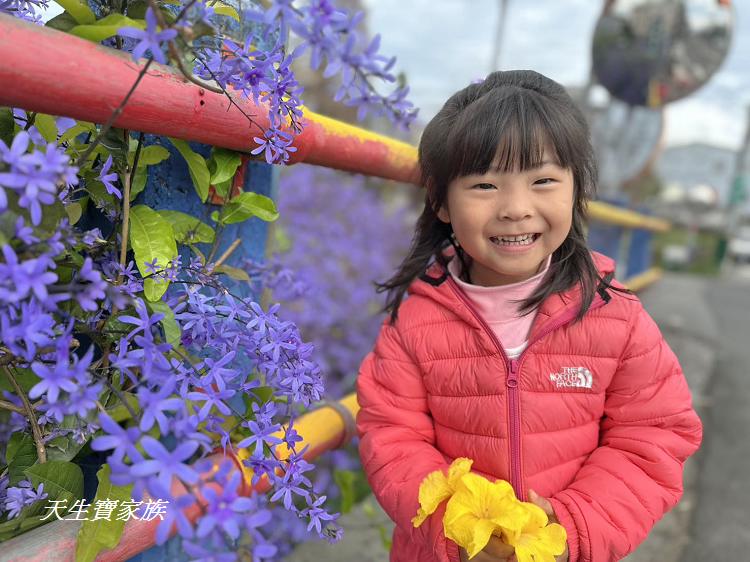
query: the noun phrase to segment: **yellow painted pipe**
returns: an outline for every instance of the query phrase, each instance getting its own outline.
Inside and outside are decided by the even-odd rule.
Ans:
[[[324,452],[345,444],[341,441],[345,437],[346,425],[341,413],[330,406],[323,406],[302,415],[294,421],[294,428],[303,440],[295,445],[296,451],[300,451],[308,444],[310,446],[304,457],[309,460],[317,457]],[[352,393],[338,401],[339,407],[346,410],[354,420],[359,409],[356,393]],[[236,456],[240,461],[246,485],[250,490],[253,471],[244,465],[243,461],[251,457],[251,452],[247,449],[239,449]],[[273,448],[277,459],[286,459],[293,452],[283,443]],[[283,439],[285,431],[283,427],[279,432],[273,433],[276,437]]]
[[[598,201],[594,201],[589,204],[589,217],[594,220],[611,224],[632,228],[640,228],[660,232],[668,231],[671,227],[669,221],[653,217],[645,216],[634,211],[617,207],[613,205]]]
[[[626,287],[632,291],[636,292],[657,281],[662,277],[663,272],[659,267],[654,267],[642,273],[625,280],[623,283]]]

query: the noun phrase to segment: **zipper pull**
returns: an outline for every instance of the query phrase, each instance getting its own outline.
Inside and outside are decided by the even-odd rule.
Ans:
[[[506,385],[511,388],[517,387],[518,383],[518,359],[510,359],[510,371],[506,381]]]

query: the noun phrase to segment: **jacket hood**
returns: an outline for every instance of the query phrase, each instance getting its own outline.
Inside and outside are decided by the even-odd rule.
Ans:
[[[452,311],[470,324],[478,326],[475,314],[467,307],[464,301],[459,295],[460,289],[447,271],[442,265],[435,261],[430,265],[422,276],[412,282],[407,291],[409,295],[420,296],[435,302],[442,307]],[[547,318],[555,317],[570,309],[578,309],[580,305],[580,289],[577,285],[562,293],[557,293],[547,298],[540,306],[538,312],[540,324]],[[613,259],[597,252],[591,251],[594,263],[601,277],[614,273],[616,264]],[[455,255],[455,249],[449,245],[442,254],[451,260]],[[601,298],[597,293],[595,299]],[[613,283],[616,287],[620,285]]]

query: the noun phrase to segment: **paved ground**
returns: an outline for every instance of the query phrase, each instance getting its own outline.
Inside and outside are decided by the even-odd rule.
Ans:
[[[668,275],[640,295],[645,307],[654,318],[678,357],[694,394],[694,401],[701,417],[709,426],[703,449],[686,465],[685,495],[681,503],[660,521],[644,544],[626,560],[630,562],[655,562],[748,560],[750,551],[750,527],[746,523],[750,493],[750,442],[744,434],[745,427],[750,426],[750,410],[742,404],[750,395],[750,377],[743,377],[750,362],[750,276],[733,273],[728,279],[712,280],[680,275]],[[381,536],[390,537],[392,524],[372,499],[344,518],[345,537],[341,543],[332,546],[325,543],[308,543],[286,558],[287,562],[317,562],[324,560],[335,562],[387,562],[388,555]],[[711,379],[718,356],[720,374],[715,382]],[[711,400],[721,401],[722,408],[711,408]],[[690,531],[693,519],[696,523],[695,532]],[[726,556],[715,554],[725,549]],[[726,531],[715,532],[719,526]]]
[[[706,427],[701,471],[698,480],[695,513],[688,544],[683,557],[684,562],[746,560],[750,559],[750,528],[747,523],[750,509],[750,443],[747,432],[750,425],[750,336],[750,276],[738,275],[731,280],[723,280],[712,285],[707,292],[707,301],[716,310],[721,336],[717,365],[710,387],[710,395],[713,404],[704,420]]]

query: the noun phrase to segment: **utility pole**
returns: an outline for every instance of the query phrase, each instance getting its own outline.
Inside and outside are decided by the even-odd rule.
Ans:
[[[500,69],[501,54],[503,37],[509,0],[499,0],[498,19],[495,31],[495,36],[491,60],[491,66],[488,72],[492,72]]]

